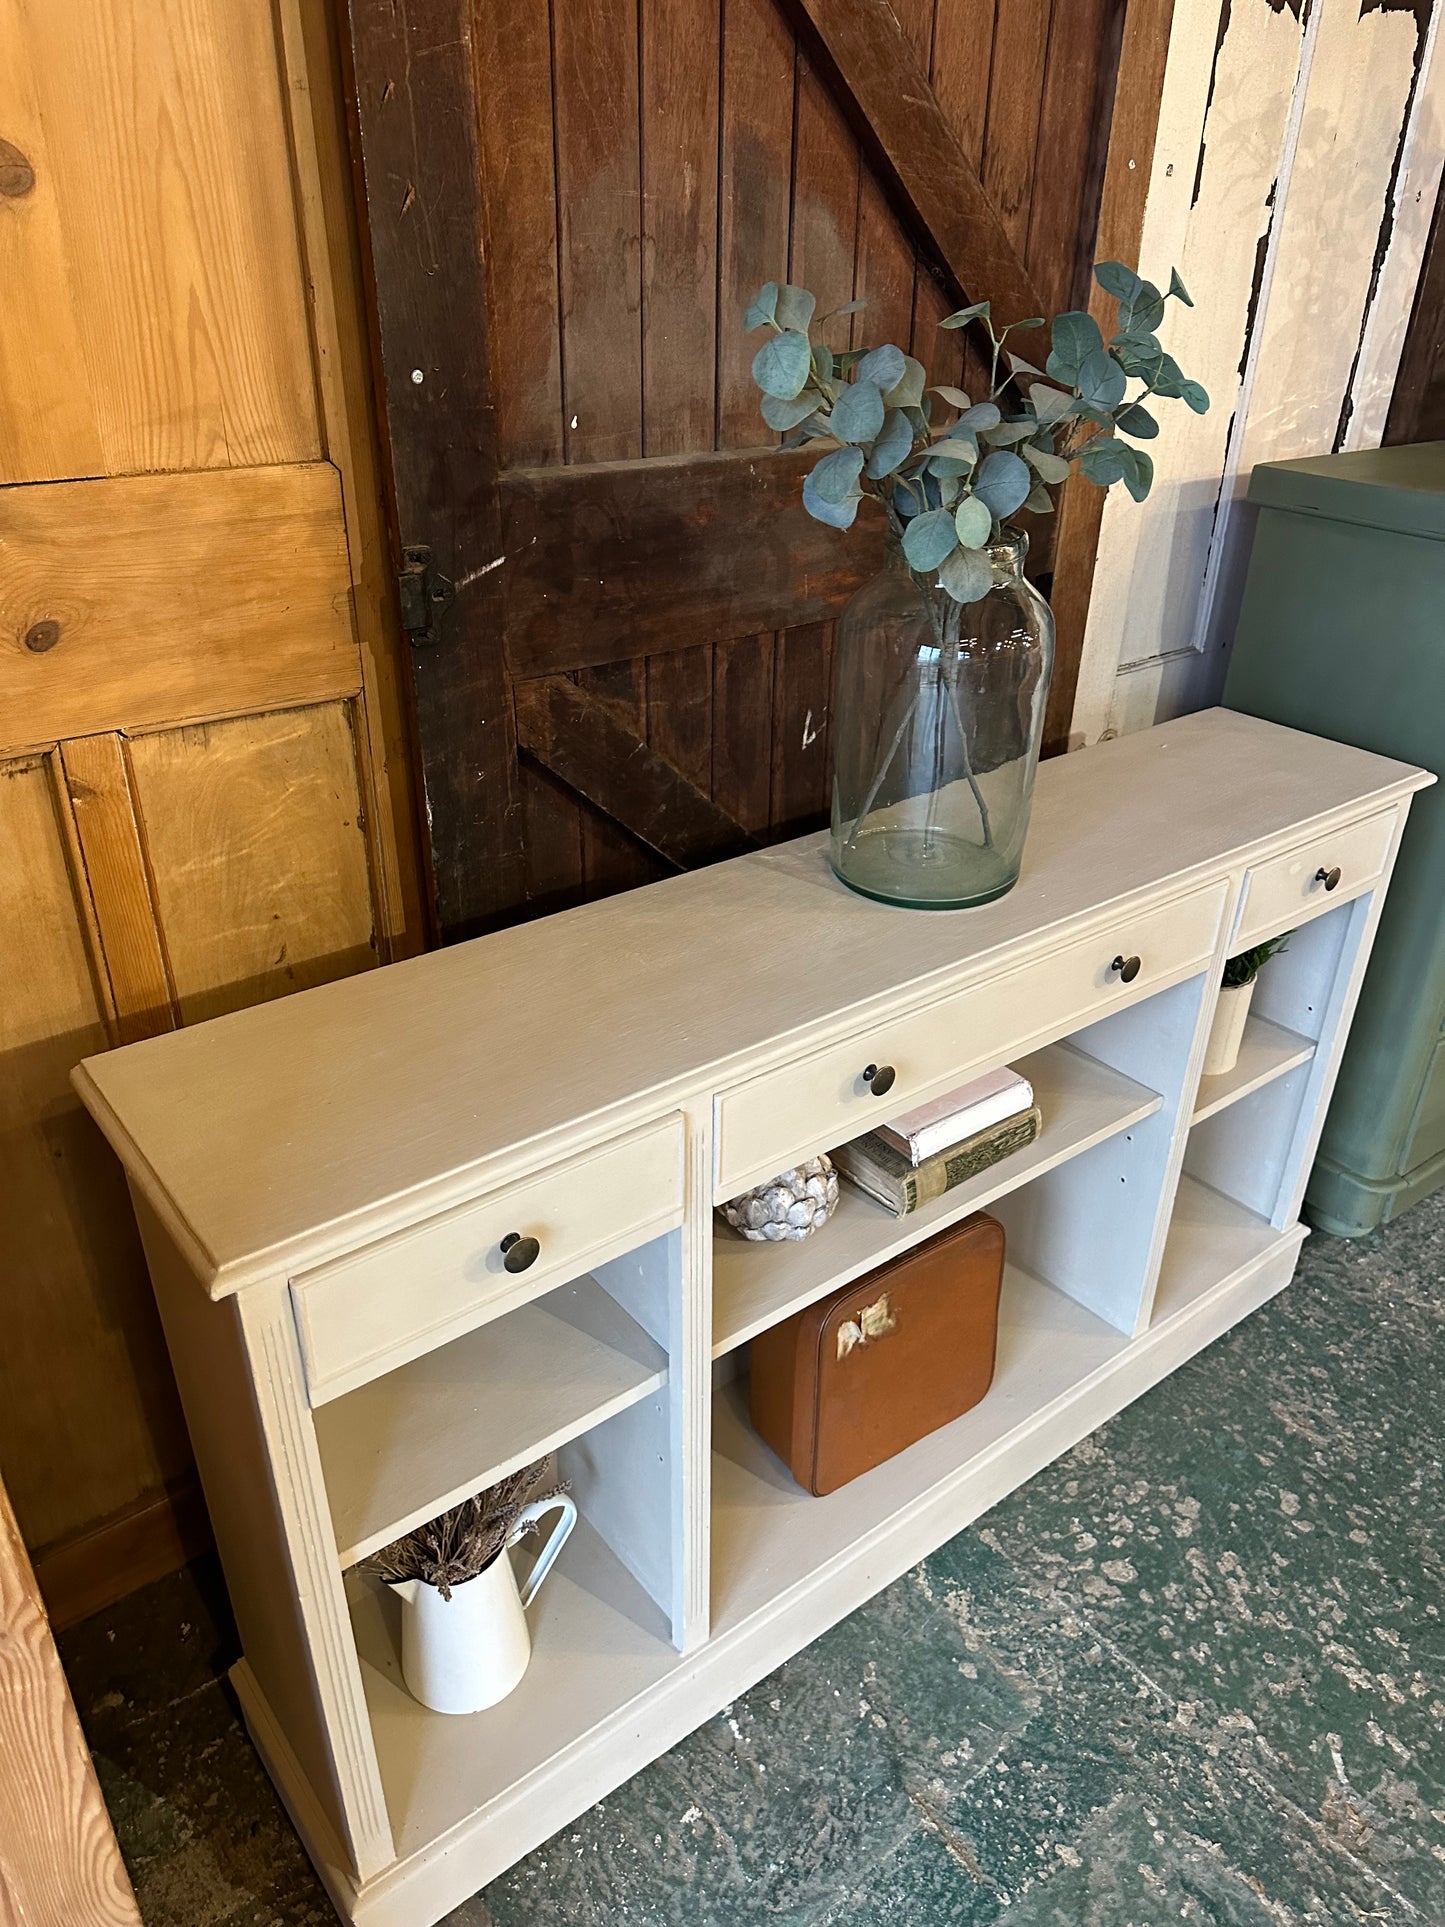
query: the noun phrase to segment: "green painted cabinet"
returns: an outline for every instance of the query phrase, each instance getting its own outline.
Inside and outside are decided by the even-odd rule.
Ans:
[[[1438,775],[1445,769],[1445,441],[1263,465],[1254,469],[1248,496],[1259,511],[1244,600],[1224,694],[1226,706],[1428,767]],[[1306,1213],[1320,1228],[1349,1236],[1368,1231],[1445,1182],[1445,785],[1416,797],[1306,1198]]]

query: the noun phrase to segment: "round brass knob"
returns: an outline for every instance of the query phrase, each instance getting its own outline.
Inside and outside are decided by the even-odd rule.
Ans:
[[[1338,885],[1341,879],[1341,870],[1338,865],[1327,869],[1322,866],[1316,871],[1313,881],[1323,883],[1326,892],[1332,892]]]
[[[504,1256],[505,1269],[510,1273],[519,1273],[529,1268],[539,1256],[540,1248],[538,1240],[533,1237],[523,1237],[518,1231],[507,1234],[501,1241],[500,1248]]]
[[[893,1066],[869,1064],[863,1071],[863,1081],[869,1086],[873,1096],[882,1096],[891,1089],[895,1081],[896,1073]]]
[[[1126,957],[1120,954],[1113,959],[1109,967],[1111,971],[1116,973],[1124,983],[1132,983],[1138,975],[1141,968],[1141,958],[1137,955]]]

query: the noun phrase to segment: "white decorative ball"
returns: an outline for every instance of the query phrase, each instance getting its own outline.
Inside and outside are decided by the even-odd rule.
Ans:
[[[838,1176],[827,1156],[818,1156],[719,1206],[720,1215],[743,1237],[758,1242],[800,1241],[824,1225],[836,1209],[839,1192]]]

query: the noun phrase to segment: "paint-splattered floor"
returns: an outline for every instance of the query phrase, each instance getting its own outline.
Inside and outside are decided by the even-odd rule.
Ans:
[[[1445,1923],[1445,1628],[1441,1628],[1444,1195],[1359,1244],[1312,1238],[1291,1290],[459,1911],[452,1927],[834,1927],[961,1927],[1003,1919],[1020,1927],[1156,1927],[1174,1921],[1286,1927],[1307,1923]],[[215,1568],[205,1563],[150,1588],[63,1639],[70,1672],[148,1927],[268,1927],[333,1920],[218,1679],[235,1642]]]

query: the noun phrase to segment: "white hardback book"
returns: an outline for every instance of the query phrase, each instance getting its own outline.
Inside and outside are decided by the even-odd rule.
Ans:
[[[918,1107],[877,1128],[877,1134],[907,1156],[914,1166],[964,1140],[1033,1106],[1034,1096],[1030,1081],[1006,1066]]]

